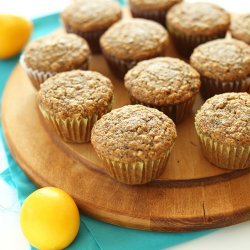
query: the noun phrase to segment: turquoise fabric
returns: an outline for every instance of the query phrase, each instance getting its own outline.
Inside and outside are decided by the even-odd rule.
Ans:
[[[148,232],[123,228],[111,225],[98,221],[81,214],[81,225],[79,233],[76,239],[71,246],[66,249],[72,250],[96,250],[100,249],[107,250],[125,250],[134,249],[139,250],[164,249],[186,241],[191,240],[211,232],[212,231],[206,231],[191,233],[170,233]],[[5,154],[8,160],[8,167],[0,176],[2,178],[13,187],[17,190],[19,200],[21,204],[28,195],[36,189],[36,187],[28,178],[18,166],[10,154],[3,137],[1,126],[0,127],[0,131],[1,135],[0,140],[0,144],[3,144]],[[59,27],[59,18],[58,14],[48,16],[34,20],[34,30],[32,38],[33,39],[50,32]],[[9,60],[0,61],[0,94],[2,97],[2,92],[5,84],[10,74],[18,60],[19,56]]]

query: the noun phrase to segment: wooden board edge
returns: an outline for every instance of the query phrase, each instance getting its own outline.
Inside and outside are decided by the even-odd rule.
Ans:
[[[113,211],[105,210],[105,208],[101,207],[97,210],[93,211],[91,204],[84,202],[84,203],[77,197],[72,196],[76,201],[80,210],[85,214],[95,219],[111,224],[132,229],[144,230],[148,231],[169,232],[189,232],[212,229],[232,225],[232,217],[236,219],[237,223],[246,221],[250,219],[250,209],[245,209],[239,212],[235,213],[226,214],[222,220],[220,215],[209,218],[203,218],[199,217],[190,219],[191,218],[168,218],[170,219],[162,218],[152,218],[149,220],[142,218],[128,217],[127,215],[114,213]],[[28,165],[20,155],[18,151],[13,144],[6,130],[5,121],[6,120],[2,119],[3,123],[3,130],[7,145],[10,151],[17,163],[34,184],[39,187],[49,186],[53,186],[53,185],[34,172],[31,174],[30,168]],[[116,219],[113,219],[115,214]],[[204,220],[208,220],[206,221],[204,225]]]

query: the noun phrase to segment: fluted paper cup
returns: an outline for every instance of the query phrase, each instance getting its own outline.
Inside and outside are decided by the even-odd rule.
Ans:
[[[134,104],[139,104],[153,108],[155,108],[163,112],[164,113],[173,120],[176,124],[179,123],[185,119],[185,118],[192,109],[193,106],[196,98],[196,95],[184,102],[178,103],[178,104],[162,106],[154,105],[149,104],[141,102],[134,98],[135,97],[130,96],[131,103]]]
[[[166,151],[165,155],[161,158],[157,160],[142,161],[138,162],[128,163],[124,163],[117,161],[113,161],[105,157],[99,155],[99,156],[102,160],[107,171],[109,175],[118,181],[126,184],[133,185],[144,184],[149,182],[155,179],[160,176],[166,167],[172,147],[170,149]]]
[[[95,113],[91,115],[85,117],[69,118],[63,119],[59,118],[55,115],[51,114],[45,110],[39,105],[39,108],[43,117],[56,133],[58,135],[65,141],[67,142],[78,143],[86,143],[90,141],[91,133],[91,131],[96,121],[102,117],[105,114],[111,110],[112,106],[112,104],[110,104],[107,108],[106,112],[100,113],[99,114]]]
[[[56,72],[51,72],[47,71],[47,72],[36,70],[38,69],[33,69],[27,66],[27,65],[24,61],[24,59],[23,54],[20,59],[20,63],[22,67],[23,67],[32,83],[34,87],[38,90],[40,89],[40,84],[42,83],[49,78],[58,73]],[[89,62],[88,60],[78,69],[87,70],[88,68]]]
[[[157,22],[163,25],[164,26],[166,26],[166,18],[167,10],[139,10],[135,8],[131,8],[131,10],[132,16],[138,18],[142,18],[152,20]]]
[[[87,41],[92,53],[95,54],[99,53],[101,52],[100,45],[99,41],[101,36],[102,36],[107,29],[98,30],[88,31],[90,32],[85,32],[78,30],[77,30],[66,24],[63,25],[68,33],[73,33],[77,35],[82,37],[87,40]]]
[[[188,35],[183,33],[178,32],[168,24],[168,30],[173,41],[173,43],[180,55],[184,57],[189,57],[192,53],[194,49],[195,48],[199,45],[209,41],[221,38],[224,38],[226,34],[226,31],[215,35],[206,36],[202,35],[191,35],[193,34]]]
[[[241,79],[233,81],[222,81],[201,76],[201,83],[202,81],[201,90],[201,94],[204,99],[207,99],[217,94],[220,94],[228,92],[245,92],[250,93],[250,76],[244,79]]]
[[[198,135],[201,147],[204,155],[209,162],[216,166],[221,168],[234,170],[247,168],[250,167],[250,146],[231,146],[218,142],[214,140],[208,136],[204,136],[203,134],[199,132],[199,130],[196,125],[196,130]]]

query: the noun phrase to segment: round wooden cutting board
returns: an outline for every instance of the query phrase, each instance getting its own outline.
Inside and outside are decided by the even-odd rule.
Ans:
[[[196,102],[193,111],[185,121],[177,126],[178,138],[168,163],[166,170],[159,179],[145,185],[137,186],[130,186],[119,183],[108,176],[90,143],[81,145],[65,143],[59,138],[43,122],[36,105],[36,92],[22,68],[18,64],[8,81],[3,97],[2,112],[2,118],[5,137],[11,152],[19,165],[37,186],[54,186],[64,189],[75,199],[81,211],[95,218],[109,223],[132,228],[159,231],[191,231],[221,227],[238,223],[250,219],[250,197],[249,193],[250,181],[250,169],[235,171],[227,171],[216,167],[207,162],[201,153],[194,127],[194,114],[202,103],[200,96]],[[92,56],[90,68],[100,72],[109,77],[115,85],[115,99],[114,108],[122,106],[129,103],[128,96],[122,82],[116,79],[109,70],[102,56]],[[173,56],[177,56],[170,47],[167,54]]]

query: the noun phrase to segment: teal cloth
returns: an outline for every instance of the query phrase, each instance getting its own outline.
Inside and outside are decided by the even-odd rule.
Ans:
[[[171,233],[149,232],[123,228],[104,223],[88,217],[82,214],[81,217],[81,223],[80,230],[76,239],[67,249],[72,250],[96,250],[100,249],[107,250],[125,250],[134,249],[139,250],[164,249],[201,236],[207,234],[212,231],[205,231],[190,233]],[[2,143],[8,162],[8,167],[0,176],[2,178],[8,183],[17,190],[19,200],[21,204],[30,193],[34,191],[36,187],[18,166],[12,157],[5,143],[1,127],[0,125],[0,149]],[[54,14],[49,16],[44,17],[34,20],[34,30],[32,38],[33,39],[48,33],[59,27],[59,14]],[[0,94],[2,97],[2,92],[9,75],[18,61],[19,56],[9,60],[0,61]]]

